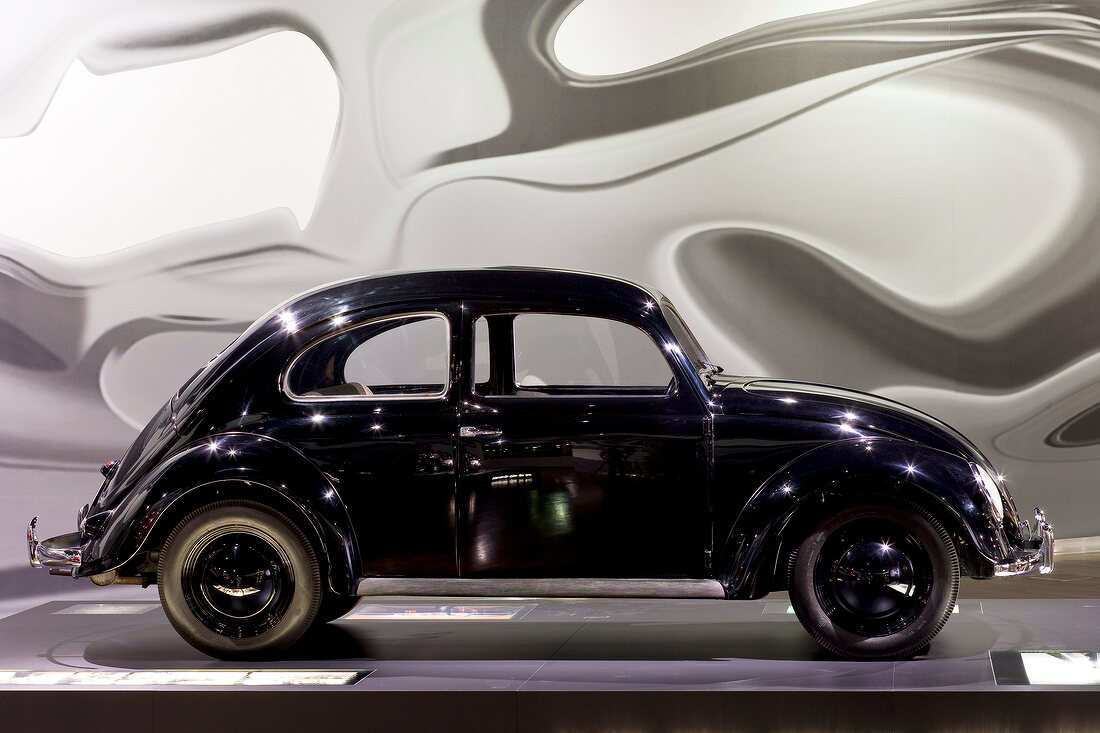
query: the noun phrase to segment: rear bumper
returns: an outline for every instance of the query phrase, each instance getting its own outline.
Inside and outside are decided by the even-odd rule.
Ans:
[[[1054,562],[1054,536],[1053,527],[1047,522],[1045,514],[1041,508],[1035,508],[1036,527],[1032,533],[1032,537],[1038,537],[1040,543],[1038,549],[1030,551],[1010,561],[996,565],[994,571],[994,575],[999,577],[1023,575],[1035,573],[1046,574],[1053,572]]]
[[[74,575],[81,564],[81,533],[77,532],[59,536],[39,541],[36,529],[38,516],[30,521],[27,531],[27,541],[30,564],[36,568],[50,568],[51,574]]]

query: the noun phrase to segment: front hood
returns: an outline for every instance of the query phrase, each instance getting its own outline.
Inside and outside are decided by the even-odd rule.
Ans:
[[[890,437],[919,442],[990,468],[988,461],[975,445],[956,430],[939,420],[910,406],[877,395],[826,385],[803,382],[753,377],[728,377],[718,376],[713,383],[724,413],[738,415],[755,415],[834,424],[846,437],[875,436]]]

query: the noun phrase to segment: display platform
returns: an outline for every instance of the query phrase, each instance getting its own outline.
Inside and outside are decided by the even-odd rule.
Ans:
[[[1100,600],[964,600],[926,656],[900,662],[852,662],[832,658],[817,648],[792,614],[784,595],[760,601],[536,599],[365,599],[355,610],[306,641],[287,660],[228,664],[203,656],[177,637],[157,602],[52,601],[0,620],[0,715],[4,730],[49,730],[79,722],[84,730],[145,731],[347,729],[417,731],[463,731],[834,730],[919,731],[972,728],[985,730],[1086,729],[1096,728],[1100,701]]]

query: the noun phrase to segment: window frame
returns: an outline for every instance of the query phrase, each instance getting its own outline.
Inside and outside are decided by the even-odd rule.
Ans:
[[[664,336],[647,328],[633,320],[604,313],[536,307],[532,308],[501,310],[484,310],[473,315],[469,322],[469,347],[470,361],[468,390],[470,395],[486,399],[528,399],[542,401],[558,399],[627,399],[664,400],[679,395],[681,378],[676,360],[661,346]],[[555,315],[594,318],[618,322],[636,329],[646,337],[664,360],[670,374],[670,382],[663,392],[637,393],[617,390],[640,389],[636,386],[616,387],[605,385],[542,385],[554,391],[542,392],[538,388],[524,387],[515,382],[515,318],[522,315]],[[511,353],[511,363],[508,368],[514,393],[484,393],[479,391],[475,375],[476,341],[477,320],[496,316],[514,316],[509,329],[511,343],[504,353]],[[500,349],[496,348],[490,330],[489,337],[490,372]],[[568,389],[573,391],[556,391]]]
[[[454,360],[452,323],[449,315],[441,311],[412,311],[372,318],[345,326],[313,340],[298,350],[287,362],[280,374],[280,390],[287,398],[298,403],[337,402],[416,401],[446,401],[454,388],[453,369]],[[291,390],[289,376],[305,354],[323,343],[351,332],[384,322],[405,320],[419,316],[441,319],[444,323],[445,331],[444,339],[446,362],[444,370],[446,377],[442,391],[426,395],[418,394],[322,395],[299,395]],[[355,347],[367,343],[370,338]]]

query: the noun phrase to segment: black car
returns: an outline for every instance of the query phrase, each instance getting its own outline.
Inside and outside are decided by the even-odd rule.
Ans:
[[[385,274],[332,284],[295,297],[265,315],[197,373],[160,409],[121,458],[102,467],[106,478],[93,502],[79,510],[79,532],[38,542],[33,520],[27,534],[32,565],[103,584],[156,584],[171,624],[196,648],[223,659],[270,655],[295,643],[311,626],[339,618],[363,595],[704,597],[746,600],[787,589],[799,620],[825,649],[848,658],[906,658],[924,650],[953,612],[960,578],[1051,572],[1054,533],[1039,509],[1034,528],[1021,519],[996,471],[970,440],[925,413],[881,397],[817,384],[724,375],[707,357],[671,303],[658,291],[616,278],[571,272],[512,267]]]

